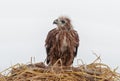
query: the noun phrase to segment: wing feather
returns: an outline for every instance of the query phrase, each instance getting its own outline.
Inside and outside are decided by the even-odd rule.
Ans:
[[[79,36],[77,32],[78,31],[72,30],[71,29],[71,33],[72,37],[70,37],[74,40],[71,41],[73,41],[74,49],[74,57],[78,56],[77,55],[78,48],[79,44]]]
[[[51,49],[53,46],[56,39],[56,35],[58,31],[57,32],[56,28],[55,28],[50,31],[48,33],[47,37],[45,41],[45,44],[47,56],[47,65],[50,61],[50,59],[52,55],[50,55]]]

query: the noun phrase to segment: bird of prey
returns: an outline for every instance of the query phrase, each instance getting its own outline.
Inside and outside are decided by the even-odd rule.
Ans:
[[[61,59],[63,67],[64,66],[71,66],[73,62],[75,57],[76,57],[79,44],[79,37],[77,31],[75,30],[74,29],[71,23],[71,21],[68,17],[64,16],[60,16],[58,19],[54,20],[53,24],[56,24],[57,27],[48,32],[47,39],[46,37],[45,44],[47,54],[46,61],[47,59],[46,63],[49,65],[54,65],[58,59]],[[59,66],[59,63],[58,64]]]

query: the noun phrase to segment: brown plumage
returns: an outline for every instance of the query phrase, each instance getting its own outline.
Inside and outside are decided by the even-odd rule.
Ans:
[[[71,24],[71,22],[69,18],[65,17],[60,17],[54,21],[53,24],[55,24],[58,26],[50,31],[49,32],[46,39],[45,44],[47,55],[47,64],[52,65],[54,65],[58,59],[61,59],[63,67],[64,66],[69,66],[73,63],[74,59],[74,58],[77,54],[77,50],[79,45],[79,37],[77,33],[78,32],[74,30]]]

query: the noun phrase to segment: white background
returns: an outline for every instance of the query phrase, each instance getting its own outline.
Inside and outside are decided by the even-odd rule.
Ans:
[[[17,63],[26,63],[30,61],[30,57],[34,57],[36,58],[36,62],[44,61],[46,54],[44,45],[47,34],[51,29],[55,28],[55,25],[52,24],[53,20],[62,15],[66,15],[70,17],[75,30],[77,30],[80,36],[80,45],[77,57],[74,62],[74,65],[78,64],[77,63],[77,59],[81,59],[87,64],[92,62],[96,57],[92,54],[92,50],[93,50],[99,55],[101,55],[102,61],[103,63],[107,64],[113,69],[120,65],[120,0],[0,0],[0,71],[1,71]],[[120,73],[120,68],[118,70]]]

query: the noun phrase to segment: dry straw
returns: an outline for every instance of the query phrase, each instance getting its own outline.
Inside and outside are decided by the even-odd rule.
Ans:
[[[109,66],[105,64],[101,63],[100,58],[101,57],[97,57],[97,59],[93,62],[91,64],[85,65],[87,64],[82,64],[76,67],[70,67],[60,66],[56,66],[57,62],[56,63],[54,66],[46,66],[43,62],[39,63],[34,63],[34,65],[31,61],[31,64],[17,64],[1,72],[0,77],[0,81],[120,81],[120,74],[116,72],[116,70],[117,68],[113,70],[111,70]],[[58,61],[60,61],[59,59]],[[99,59],[99,63],[98,61]],[[5,74],[6,73],[8,74]]]

